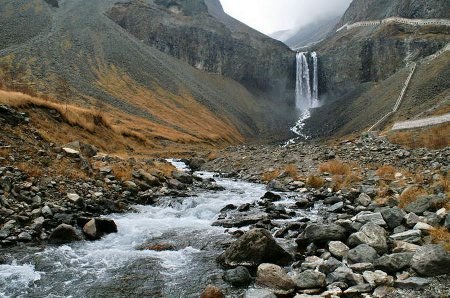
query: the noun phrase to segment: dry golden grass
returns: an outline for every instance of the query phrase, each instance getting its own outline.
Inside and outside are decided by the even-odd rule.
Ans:
[[[378,170],[376,172],[377,176],[378,176],[383,179],[388,180],[394,180],[395,176],[396,170],[393,166],[389,165],[383,165],[382,167],[378,168]]]
[[[77,164],[73,163],[66,159],[59,160],[53,160],[46,168],[41,165],[37,165],[29,162],[25,162],[19,163],[16,166],[30,177],[36,178],[40,178],[44,175],[48,175],[54,177],[59,176],[75,180],[77,179],[84,180],[88,179],[89,175],[85,172],[79,168]]]
[[[391,142],[404,146],[408,148],[419,148],[423,147],[433,149],[439,149],[444,148],[450,146],[450,123],[446,123],[444,124],[435,126],[428,128],[417,130],[403,131],[395,132],[391,133],[388,137]]]
[[[427,193],[423,188],[417,187],[410,187],[403,191],[398,200],[399,202],[399,207],[403,208],[407,206],[409,204],[415,201],[416,201],[419,196],[426,195]]]
[[[203,118],[201,109],[195,114],[193,110],[190,119],[196,115],[200,117],[196,123],[197,132],[187,129],[190,124],[188,118],[178,116],[178,121],[185,121],[181,130],[161,120],[161,124],[148,119],[126,113],[115,108],[104,104],[99,108],[96,98],[84,97],[92,103],[85,107],[62,104],[54,100],[37,98],[19,92],[5,91],[0,90],[0,104],[11,105],[29,113],[34,127],[36,127],[42,137],[48,141],[59,144],[63,144],[77,140],[82,140],[99,148],[105,152],[126,155],[149,155],[161,157],[188,157],[195,151],[211,150],[213,148],[220,148],[232,144],[237,144],[243,140],[242,136],[233,128],[224,120]],[[193,109],[199,107],[194,104],[186,106],[181,104],[177,100],[178,108]],[[63,121],[59,121],[52,110],[57,112]],[[159,98],[161,105],[165,104],[163,96]],[[199,131],[201,127],[205,128],[204,132]],[[150,105],[145,108],[149,109]]]
[[[332,177],[333,181],[331,186],[334,191],[338,191],[351,186],[353,183],[361,181],[362,179],[358,174],[351,172],[349,174],[345,175],[335,175]]]
[[[323,173],[329,173],[335,175],[346,175],[350,173],[351,169],[350,165],[338,160],[332,160],[326,162],[319,165],[319,171]]]
[[[446,228],[442,227],[438,228],[436,228],[430,231],[430,234],[432,238],[433,243],[437,244],[441,244],[446,250],[450,252],[450,233]]]
[[[321,177],[313,175],[309,175],[306,180],[306,184],[310,187],[314,188],[318,188],[322,187],[325,183],[325,180]]]
[[[280,176],[281,173],[282,172],[278,169],[270,171],[269,171],[262,174],[262,180],[267,182],[272,180],[275,179]]]
[[[298,175],[298,167],[294,164],[289,164],[285,166],[284,171],[288,176],[292,178],[296,178]]]

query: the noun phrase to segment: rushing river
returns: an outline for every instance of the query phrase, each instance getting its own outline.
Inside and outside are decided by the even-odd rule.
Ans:
[[[229,287],[222,281],[222,271],[214,261],[223,249],[223,243],[230,240],[223,228],[211,226],[222,208],[229,204],[239,205],[252,202],[260,198],[265,192],[266,186],[228,179],[217,178],[217,183],[226,189],[222,191],[203,191],[192,197],[182,198],[168,198],[153,206],[136,206],[137,213],[114,214],[107,217],[114,219],[118,227],[118,233],[109,235],[96,242],[84,241],[62,246],[24,247],[1,251],[12,261],[7,265],[0,265],[0,297],[194,297],[198,298],[201,291],[209,284],[214,284],[225,288]],[[165,251],[138,250],[141,245],[170,244],[174,249]],[[211,177],[212,173],[198,173],[206,178]],[[181,168],[183,164],[175,164]]]

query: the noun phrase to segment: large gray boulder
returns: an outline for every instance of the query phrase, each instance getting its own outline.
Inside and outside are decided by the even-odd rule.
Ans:
[[[78,235],[74,227],[66,224],[61,224],[52,232],[49,238],[49,243],[54,244],[65,244],[81,240],[81,239]]]
[[[427,245],[419,248],[414,255],[411,262],[411,267],[418,273],[423,276],[435,276],[450,273],[450,254],[440,245]]]
[[[373,263],[378,256],[377,251],[373,248],[370,246],[366,244],[362,244],[352,249],[348,252],[347,257],[348,261],[353,264],[358,263]]]
[[[385,255],[376,260],[374,263],[375,268],[378,269],[382,270],[388,273],[393,273],[398,272],[407,268],[410,266],[412,258],[414,254],[415,253],[406,252],[404,253],[396,253],[388,255]]]
[[[263,263],[271,263],[283,266],[289,264],[294,258],[280,246],[266,229],[252,229],[244,234],[222,253],[218,258],[218,262],[225,267],[248,266],[255,267]]]
[[[350,235],[348,242],[351,247],[356,246],[360,244],[366,244],[372,247],[380,254],[385,253],[387,250],[386,231],[381,227],[371,222],[368,222],[357,232]]]
[[[432,196],[420,196],[419,198],[405,207],[405,211],[409,213],[414,213],[418,215],[422,214],[426,211],[432,206],[433,198]]]
[[[317,244],[323,244],[329,241],[340,241],[346,239],[346,229],[339,225],[335,224],[309,224],[305,230],[299,237],[296,241],[299,246],[305,246],[313,242]]]

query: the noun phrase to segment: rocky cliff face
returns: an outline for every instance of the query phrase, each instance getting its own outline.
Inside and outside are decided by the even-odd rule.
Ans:
[[[448,0],[429,0],[425,1],[421,0],[399,0],[395,1],[389,0],[354,0],[344,15],[340,23],[340,25],[366,20],[372,20],[383,19],[389,17],[420,18],[450,18],[450,5]]]
[[[145,43],[186,62],[200,70],[225,76],[233,79],[243,84],[252,91],[268,93],[283,101],[293,101],[295,73],[295,55],[287,46],[249,28],[225,14],[218,0],[202,0],[180,1],[157,0],[153,2],[132,1],[127,3],[118,3],[108,12],[108,16],[133,35]]]
[[[383,115],[392,109],[407,76],[407,63],[415,62],[442,49],[448,43],[449,27],[429,25],[420,27],[393,23],[375,26],[361,27],[336,32],[313,48],[320,54],[319,87],[321,98],[325,104],[322,108],[316,110],[306,126],[306,130],[310,135],[319,136],[341,135],[356,132],[371,126]],[[447,18],[450,11],[450,2],[437,0],[429,1],[420,1],[354,0],[338,25],[366,20],[372,20],[395,16],[410,18]],[[440,88],[431,88],[421,97],[422,108],[431,108],[443,94]],[[435,84],[445,73],[441,70],[434,69],[425,79],[430,84]],[[410,110],[400,112],[406,117],[414,116],[414,112]]]

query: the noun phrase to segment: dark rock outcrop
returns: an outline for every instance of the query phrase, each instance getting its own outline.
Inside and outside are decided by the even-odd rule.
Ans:
[[[270,232],[264,229],[252,229],[244,234],[237,240],[218,257],[218,262],[225,267],[246,266],[254,267],[264,263],[271,263],[281,265],[286,265],[292,261],[292,256],[281,247],[275,240],[270,233]]]
[[[60,224],[50,235],[49,239],[49,243],[54,244],[63,244],[70,243],[74,241],[78,241],[81,240],[81,239],[76,232],[75,228],[69,225],[65,224]]]

